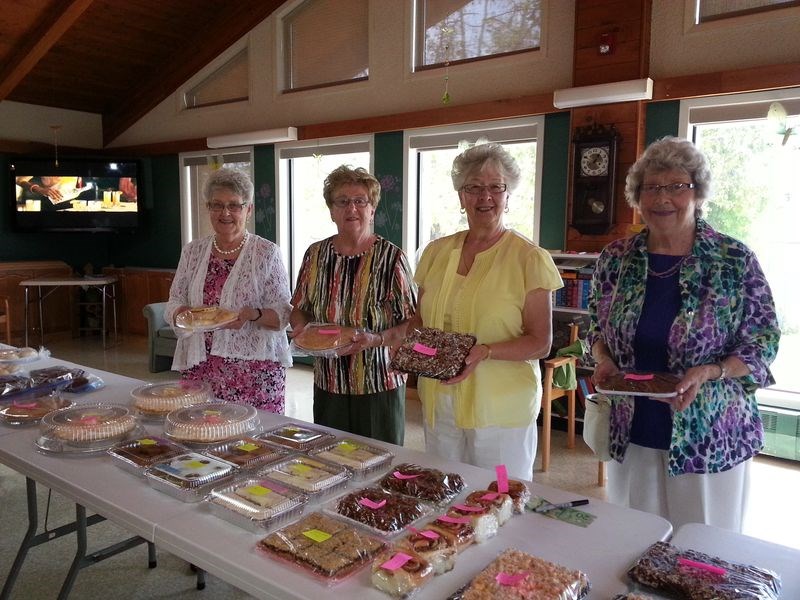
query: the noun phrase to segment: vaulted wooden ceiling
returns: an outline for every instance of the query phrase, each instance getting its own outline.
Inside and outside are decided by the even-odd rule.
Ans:
[[[108,144],[173,92],[179,86],[283,4],[283,0],[3,0],[0,4],[0,99],[102,114],[104,144]]]

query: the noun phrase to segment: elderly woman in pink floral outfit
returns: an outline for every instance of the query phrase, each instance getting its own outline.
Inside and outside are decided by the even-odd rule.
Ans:
[[[191,306],[219,306],[239,313],[235,321],[213,332],[186,334],[178,329],[179,337],[172,368],[181,371],[184,379],[210,382],[216,398],[247,404],[276,413],[283,413],[285,406],[285,369],[292,364],[285,328],[291,311],[288,277],[277,246],[269,241],[246,231],[246,223],[253,211],[253,185],[247,174],[224,167],[214,172],[204,186],[204,194],[214,235],[190,242],[183,248],[165,312],[165,319],[174,326],[175,318]]]

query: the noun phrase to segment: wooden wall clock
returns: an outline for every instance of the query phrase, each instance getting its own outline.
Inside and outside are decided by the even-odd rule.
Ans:
[[[594,125],[577,128],[573,141],[574,155],[572,207],[572,220],[571,225],[581,233],[591,235],[601,235],[607,233],[613,225],[614,213],[614,188],[616,172],[617,147],[620,137],[614,126]]]

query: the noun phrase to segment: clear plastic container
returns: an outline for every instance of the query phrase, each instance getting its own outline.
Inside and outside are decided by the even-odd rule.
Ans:
[[[344,467],[302,455],[294,455],[261,470],[258,474],[299,489],[306,493],[311,501],[316,502],[326,498],[344,488],[352,476],[351,472]]]
[[[241,469],[249,469],[258,468],[286,457],[288,450],[273,446],[259,439],[247,436],[242,436],[207,448],[204,453],[234,464]]]
[[[328,502],[324,506],[325,511],[369,529],[372,533],[382,536],[393,536],[403,531],[406,527],[416,524],[422,519],[429,516],[433,513],[433,507],[414,498],[389,492],[377,487],[367,487],[350,492]]]
[[[77,405],[51,412],[43,417],[40,422],[41,433],[35,444],[40,448],[48,452],[65,453],[74,452],[78,453],[103,451],[118,442],[145,434],[144,430],[127,407],[107,404],[91,404],[87,405]]]
[[[237,320],[238,316],[238,312],[215,306],[200,306],[191,308],[177,315],[175,322],[176,327],[193,332],[199,332],[212,331]]]
[[[116,465],[134,474],[143,476],[146,468],[168,459],[188,452],[187,448],[163,438],[154,436],[147,436],[116,444],[107,450]]]
[[[9,425],[28,425],[37,423],[47,414],[53,411],[69,407],[73,404],[71,400],[62,397],[58,390],[36,390],[29,393],[18,394],[11,399],[0,402],[0,422]]]
[[[369,564],[386,546],[385,542],[338,519],[316,511],[305,516],[298,521],[273,532],[260,541],[257,548],[273,558],[314,577],[321,582],[327,584],[338,583],[350,577]]]
[[[323,323],[313,322],[307,324],[303,329],[292,341],[293,351],[310,356],[333,358],[338,356],[352,346],[352,338],[359,330],[355,328],[338,325],[334,323]]]
[[[212,402],[186,407],[170,412],[165,419],[164,426],[165,435],[170,439],[179,443],[194,445],[205,445],[225,441],[239,436],[250,435],[259,431],[261,427],[256,408],[252,406],[226,402]]]
[[[204,500],[214,514],[242,528],[259,533],[287,523],[301,514],[308,499],[306,495],[296,489],[265,478],[254,477],[246,479],[240,479],[225,485],[215,487]]]
[[[145,470],[145,476],[152,487],[175,497],[185,502],[197,502],[203,499],[212,488],[223,480],[232,476],[238,471],[234,465],[218,459],[194,452],[190,452],[174,457],[167,461],[157,463]]]
[[[40,359],[40,352],[33,348],[29,347],[24,347],[20,348],[12,348],[0,349],[0,364],[22,364],[32,362]]]
[[[356,440],[345,438],[329,444],[310,450],[309,455],[344,466],[353,472],[354,478],[364,479],[388,467],[395,456],[388,450],[364,443]]]
[[[259,437],[270,443],[285,447],[291,450],[300,451],[306,451],[322,444],[328,443],[335,439],[334,435],[324,431],[310,427],[291,424],[277,427],[267,431]]]
[[[210,384],[206,382],[190,381],[173,381],[161,383],[153,383],[138,387],[130,392],[133,399],[133,406],[141,417],[151,419],[162,419],[173,410],[213,400]]]

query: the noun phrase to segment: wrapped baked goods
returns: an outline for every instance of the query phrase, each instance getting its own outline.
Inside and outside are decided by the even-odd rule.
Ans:
[[[146,418],[162,419],[171,411],[188,406],[212,401],[213,397],[210,384],[206,382],[183,380],[160,383],[152,383],[140,386],[131,391],[134,407],[139,415]]]
[[[38,360],[41,357],[40,352],[33,348],[29,347],[23,347],[19,348],[10,348],[0,349],[0,364],[8,365],[13,364],[21,364]],[[45,355],[49,355],[48,351],[43,351]]]
[[[488,490],[491,492],[497,492],[506,493],[511,497],[515,514],[523,514],[525,511],[525,506],[531,497],[531,492],[527,485],[523,482],[515,480],[508,480],[502,483],[498,487],[498,481],[496,480],[489,483]]]
[[[132,473],[143,476],[145,469],[155,464],[187,452],[187,448],[163,438],[155,436],[147,436],[118,443],[107,450],[116,465]]]
[[[448,511],[446,516],[450,518],[463,519],[471,524],[475,532],[475,543],[482,543],[493,537],[497,534],[499,527],[498,520],[496,515],[489,506],[483,505],[453,504]]]
[[[239,436],[256,434],[262,429],[257,411],[253,406],[226,402],[208,402],[177,409],[167,414],[164,424],[164,432],[167,437],[179,443],[190,444],[210,444],[232,439]]]
[[[166,493],[186,502],[198,502],[209,492],[211,487],[221,481],[234,475],[237,469],[234,465],[215,458],[192,452],[188,452],[157,463],[145,470],[145,475],[152,488]]]
[[[0,403],[0,422],[10,425],[24,425],[38,422],[43,417],[53,411],[71,406],[73,402],[62,397],[58,391],[50,390],[40,390],[14,396]]]
[[[645,396],[653,398],[670,398],[677,395],[676,387],[680,380],[677,375],[666,373],[619,372],[603,380],[596,385],[596,390],[601,393],[616,395],[632,395]]]
[[[433,567],[426,559],[410,550],[400,550],[390,549],[384,551],[375,558],[372,565],[372,573],[371,580],[373,585],[377,588],[393,597],[406,598],[421,588],[433,575]]]
[[[84,371],[80,369],[72,369],[58,365],[50,367],[31,371],[26,377],[24,374],[0,375],[0,398],[8,398],[22,394],[28,394],[32,392],[41,393],[47,393],[52,390],[63,388],[69,385],[76,379],[84,376]]]
[[[292,455],[285,459],[272,464],[260,470],[259,474],[287,485],[300,489],[309,496],[310,500],[317,501],[321,500],[344,488],[353,475],[345,467],[302,455]]]
[[[513,502],[510,495],[488,490],[480,490],[472,492],[468,495],[464,502],[465,505],[475,505],[488,508],[497,519],[499,527],[503,525],[511,518],[514,511]]]
[[[274,447],[259,439],[247,436],[242,436],[211,446],[203,452],[231,463],[242,469],[252,469],[261,467],[281,459],[287,455],[288,451],[284,449]]]
[[[756,566],[735,563],[691,549],[683,550],[665,542],[656,542],[642,555],[628,572],[629,577],[640,584],[690,600],[744,600],[748,599],[771,600],[779,598],[781,589],[780,577],[772,571]]]
[[[461,373],[465,365],[465,360],[476,340],[474,336],[466,334],[447,332],[438,329],[422,327],[409,332],[395,353],[390,364],[392,369],[435,379],[446,380],[454,377]]]
[[[10,397],[31,388],[32,383],[29,377],[22,375],[0,375],[0,398]]]
[[[322,444],[327,443],[335,439],[335,436],[323,430],[303,425],[289,424],[273,428],[268,430],[258,437],[272,444],[279,445],[291,450],[302,451],[306,451]]]
[[[336,583],[345,579],[370,563],[377,554],[385,548],[384,542],[340,520],[319,512],[315,512],[305,516],[298,521],[268,535],[259,542],[258,548],[266,552],[271,556],[298,567],[328,583]]]
[[[221,486],[214,487],[205,499],[214,514],[245,529],[256,532],[261,532],[286,523],[300,515],[308,499],[306,495],[298,490],[284,486],[277,482],[261,477],[251,477],[246,479],[240,479]]]
[[[455,547],[457,553],[461,552],[475,541],[475,532],[470,519],[453,517],[446,515],[442,515],[427,525],[426,529],[436,532],[447,539],[449,543]]]
[[[414,552],[429,562],[433,568],[435,574],[443,574],[453,569],[457,552],[455,544],[449,537],[430,528],[426,527],[419,529],[409,528],[411,533],[395,543],[395,549]]]
[[[370,528],[376,533],[383,535],[393,534],[398,532],[425,516],[431,513],[431,509],[414,498],[388,492],[382,489],[374,487],[367,487],[342,496],[333,502],[332,508],[337,514]]]
[[[458,495],[464,489],[464,479],[458,473],[444,473],[438,469],[422,467],[415,464],[405,463],[396,466],[380,480],[380,485],[386,490],[410,496],[440,505],[446,504]]]
[[[293,347],[306,355],[332,358],[347,350],[352,344],[352,338],[359,331],[355,328],[343,326],[332,323],[321,323],[313,322],[307,324],[300,333],[292,341]]]
[[[591,588],[588,577],[580,571],[564,567],[514,549],[508,549],[503,552],[474,578],[470,583],[453,595],[447,600],[577,600],[585,597]]]
[[[144,433],[144,431],[127,407],[107,404],[83,404],[60,409],[46,414],[40,421],[41,434],[35,443],[42,450],[59,453],[64,452],[86,453],[106,450],[116,443]]]
[[[352,472],[354,476],[363,479],[389,466],[394,456],[390,451],[352,439],[342,439],[335,442],[318,447],[309,451],[309,455],[345,466]]]
[[[237,312],[216,306],[199,306],[190,308],[178,314],[175,318],[175,326],[181,329],[193,332],[212,331],[237,320],[238,316]]]

